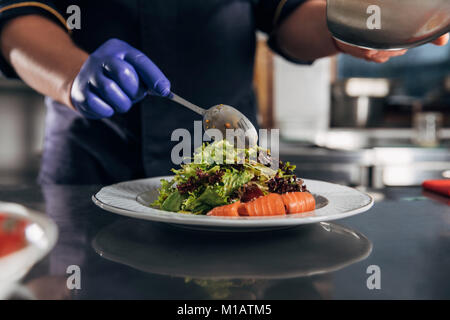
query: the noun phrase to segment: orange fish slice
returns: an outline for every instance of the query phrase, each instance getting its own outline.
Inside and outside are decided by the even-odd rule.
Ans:
[[[241,205],[240,200],[236,202],[228,205],[225,205],[213,208],[213,209],[206,214],[209,216],[239,216],[238,209]]]
[[[287,214],[300,213],[311,211],[315,209],[315,200],[313,196],[308,192],[289,192],[282,195],[281,196],[286,207]]]
[[[270,194],[255,199],[247,203],[243,203],[239,209],[239,214],[243,216],[266,216],[281,215],[285,215],[286,213],[285,207],[282,199],[280,195],[275,193],[270,193]]]

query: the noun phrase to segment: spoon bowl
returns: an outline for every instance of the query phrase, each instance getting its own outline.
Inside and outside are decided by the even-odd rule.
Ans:
[[[234,107],[222,104],[216,105],[208,109],[204,109],[188,101],[173,93],[168,98],[178,103],[203,116],[203,127],[205,131],[211,130],[209,132],[214,138],[214,129],[219,130],[223,138],[227,138],[227,129],[235,130],[233,135],[228,138],[234,137],[232,143],[240,143],[247,147],[255,146],[258,141],[258,134],[255,128],[249,119]]]
[[[227,138],[227,129],[234,129],[234,136],[247,146],[253,146],[257,144],[258,138],[257,132],[255,128],[248,118],[235,108],[228,105],[220,104],[207,109],[203,116],[203,126],[205,130],[214,129],[218,129],[224,138]]]

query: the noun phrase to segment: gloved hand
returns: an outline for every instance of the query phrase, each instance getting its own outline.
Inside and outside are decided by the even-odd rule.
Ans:
[[[143,99],[149,90],[155,95],[166,96],[170,95],[170,82],[153,62],[141,52],[121,40],[111,39],[106,42],[90,55],[74,80],[71,90],[71,100],[74,107],[84,116],[91,119],[99,119],[109,117],[116,113],[125,113],[131,108],[133,104]]]

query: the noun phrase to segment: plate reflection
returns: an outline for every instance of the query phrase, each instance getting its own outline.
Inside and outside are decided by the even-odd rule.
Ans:
[[[95,237],[92,242],[94,250],[105,259],[119,263],[147,273],[168,276],[172,278],[184,278],[185,286],[194,286],[202,288],[208,298],[221,299],[232,298],[259,299],[278,296],[277,290],[292,290],[291,283],[286,283],[285,279],[295,279],[301,289],[297,288],[295,298],[301,298],[301,291],[306,290],[308,297],[316,297],[310,293],[315,292],[320,297],[327,297],[330,284],[326,277],[320,277],[311,282],[311,276],[326,274],[367,258],[372,250],[372,244],[363,234],[333,223],[322,223],[303,226],[287,230],[252,233],[219,233],[188,231],[167,225],[152,223],[131,219],[116,222],[102,229]]]

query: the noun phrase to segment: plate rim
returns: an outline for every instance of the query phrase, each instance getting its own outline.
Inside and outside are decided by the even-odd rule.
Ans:
[[[299,225],[312,223],[332,221],[350,217],[369,210],[374,204],[374,199],[371,195],[356,189],[342,185],[319,180],[308,179],[304,179],[305,183],[314,182],[328,184],[351,190],[369,198],[369,202],[362,206],[344,213],[321,216],[313,216],[307,217],[296,215],[292,215],[280,217],[278,216],[258,218],[252,217],[239,217],[235,218],[225,217],[216,217],[192,215],[183,214],[155,209],[162,212],[155,214],[144,212],[140,212],[118,207],[108,204],[97,198],[97,195],[106,188],[110,188],[122,184],[137,183],[152,179],[162,179],[171,177],[173,176],[161,176],[142,179],[132,180],[122,182],[102,187],[98,192],[94,194],[91,198],[95,205],[104,210],[120,215],[139,219],[166,223],[188,225],[193,225],[205,227],[225,227],[248,228],[285,226]],[[327,207],[334,203],[325,195],[315,192],[317,194],[326,198],[329,202]]]

